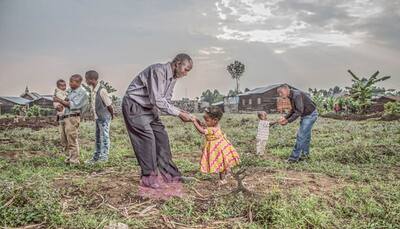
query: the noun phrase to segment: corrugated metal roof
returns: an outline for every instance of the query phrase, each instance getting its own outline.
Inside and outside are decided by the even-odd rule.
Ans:
[[[283,84],[275,84],[266,86],[260,87],[258,87],[246,92],[239,95],[238,96],[250,95],[255,94],[261,94],[266,92],[270,90],[278,87],[282,85],[285,85]]]
[[[30,103],[32,101],[24,98],[18,97],[2,96],[0,96],[0,98],[2,98],[3,99],[19,105],[25,105]]]

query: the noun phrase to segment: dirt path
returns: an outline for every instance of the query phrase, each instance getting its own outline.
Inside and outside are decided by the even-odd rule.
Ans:
[[[57,126],[58,124],[55,117],[31,117],[33,118],[28,118],[27,117],[25,121],[21,120],[17,120],[19,121],[15,123],[13,118],[4,118],[0,119],[0,131],[18,128],[30,128],[34,130],[37,130],[50,127]]]

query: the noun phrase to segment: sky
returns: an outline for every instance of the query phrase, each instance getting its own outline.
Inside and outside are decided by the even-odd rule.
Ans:
[[[174,93],[174,99],[199,97],[205,89],[216,89],[225,94],[235,87],[235,82],[226,70],[226,66],[237,59],[246,65],[246,70],[240,81],[241,90],[279,83],[287,83],[301,89],[340,87],[351,85],[351,79],[346,70],[351,69],[356,75],[368,77],[379,69],[381,76],[390,75],[391,79],[378,85],[388,88],[400,89],[400,1],[396,0],[205,0],[112,0],[0,0],[0,95],[19,96],[28,85],[30,90],[44,94],[51,94],[54,90],[56,81],[61,78],[66,80],[74,73],[82,74],[91,69],[98,71],[102,79],[109,82],[117,89],[117,95],[123,95],[130,82],[138,73],[151,64],[168,62],[178,53],[185,52],[193,57],[194,67],[187,77],[178,81]]]

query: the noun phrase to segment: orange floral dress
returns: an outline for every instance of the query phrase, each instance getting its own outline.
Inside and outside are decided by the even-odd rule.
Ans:
[[[239,164],[240,160],[239,155],[235,149],[230,142],[222,132],[219,127],[208,127],[206,130],[205,137],[206,139],[200,164],[201,166],[201,172],[206,173],[217,173],[224,172],[230,168]]]

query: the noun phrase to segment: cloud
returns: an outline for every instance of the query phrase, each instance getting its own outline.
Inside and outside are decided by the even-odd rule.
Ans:
[[[275,48],[274,53],[279,54],[285,53],[286,51],[287,50],[280,49],[276,49]]]
[[[219,3],[217,1],[215,4],[217,12],[218,15],[221,20],[226,20],[227,17],[226,14],[222,13],[223,12],[222,8],[221,8]]]
[[[347,12],[349,16],[361,19],[368,18],[375,16],[382,12],[383,12],[383,7],[377,4],[378,1],[364,0],[352,0],[354,1],[349,1],[342,4],[338,5],[338,8],[343,8]]]
[[[224,49],[222,47],[218,47],[212,46],[212,47],[201,49],[199,51],[200,54],[204,55],[221,54],[225,53]]]
[[[323,2],[312,0],[293,1],[285,0],[261,1],[263,0],[220,0],[215,3],[220,20],[218,25],[219,32],[215,37],[221,40],[235,40],[249,42],[258,42],[291,48],[316,45],[320,45],[344,47],[351,47],[355,45],[361,44],[373,36],[368,28],[367,23],[374,19],[375,20],[382,18],[385,13],[385,3],[388,4],[386,0],[377,1],[367,0],[329,1]],[[397,10],[392,10],[395,15]]]

